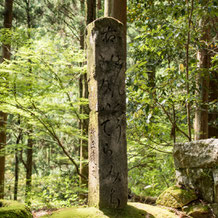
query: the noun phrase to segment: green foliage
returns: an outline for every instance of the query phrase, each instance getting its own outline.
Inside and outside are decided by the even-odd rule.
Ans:
[[[18,196],[19,200],[23,200],[25,195],[25,163],[27,158],[28,138],[33,139],[33,176],[31,198],[33,208],[53,207],[60,207],[81,204],[77,194],[88,191],[79,188],[79,179],[76,175],[79,159],[80,138],[87,140],[87,136],[82,136],[79,127],[79,122],[83,119],[87,119],[87,115],[81,114],[80,105],[88,105],[88,100],[79,98],[79,80],[86,71],[84,52],[79,49],[82,45],[80,36],[84,34],[85,13],[83,1],[68,0],[48,1],[39,1],[33,0],[29,6],[27,1],[15,0],[14,6],[13,30],[0,29],[0,47],[4,44],[11,44],[12,61],[3,61],[0,65],[0,111],[8,112],[7,131],[7,146],[0,152],[6,154],[6,198],[13,198],[15,153],[20,161],[19,170],[20,174]],[[175,176],[172,154],[173,143],[189,140],[186,107],[188,102],[191,106],[191,126],[193,123],[195,104],[198,100],[195,94],[196,89],[195,78],[199,71],[196,55],[200,49],[208,49],[212,57],[210,76],[217,71],[217,42],[215,22],[217,4],[215,0],[203,1],[193,1],[193,9],[190,1],[168,0],[161,1],[141,0],[129,0],[128,5],[128,70],[126,74],[127,102],[127,127],[129,188],[139,195],[146,195],[157,196],[165,189],[174,184]],[[203,32],[198,22],[203,18],[209,21],[204,28],[210,28],[211,40],[207,41],[201,40]],[[209,103],[209,110],[215,112],[217,100]],[[4,5],[0,2],[0,14],[3,15]],[[103,15],[103,10],[99,10],[98,16]],[[0,19],[0,27],[3,27],[3,19]],[[185,76],[188,68],[189,79]],[[189,84],[189,93],[185,90]],[[188,32],[191,36],[188,43]],[[187,44],[189,49],[187,53]]]
[[[72,138],[79,138],[79,131],[77,127],[78,120],[86,118],[85,116],[79,113],[79,105],[83,104],[87,104],[87,100],[78,98],[78,84],[74,82],[77,81],[80,75],[85,72],[85,67],[80,67],[80,63],[84,60],[83,54],[79,51],[70,47],[66,47],[66,45],[61,38],[50,36],[48,34],[39,40],[29,41],[14,54],[14,60],[1,63],[1,72],[8,72],[7,76],[9,81],[6,85],[3,91],[5,93],[5,97],[1,99],[1,103],[0,107],[1,111],[7,112],[14,115],[21,115],[25,126],[27,125],[34,126],[38,139],[45,134],[49,135],[52,139],[57,141],[59,136],[65,139],[66,143],[72,143]],[[2,76],[0,80],[5,80]]]
[[[59,172],[55,173],[54,172],[51,174],[47,176],[40,176],[42,177],[35,175],[33,178],[33,187],[31,193],[31,200],[32,204],[31,207],[35,209],[48,208],[54,208],[69,207],[73,205],[79,205],[84,204],[84,200],[79,199],[79,194],[82,192],[86,192],[87,195],[87,190],[84,189],[79,187],[78,178],[77,176],[71,176],[69,175],[69,171],[68,171],[64,173]]]
[[[33,185],[37,190],[30,193],[34,207],[39,207],[43,204],[49,207],[55,207],[68,206],[73,203],[79,204],[78,195],[79,191],[78,176],[73,179],[68,177],[69,174],[74,174],[76,169],[72,165],[72,159],[74,162],[74,166],[79,163],[78,148],[79,148],[80,130],[77,125],[81,119],[87,119],[86,115],[80,113],[80,105],[88,105],[87,99],[80,99],[78,88],[80,75],[85,73],[86,66],[82,63],[85,61],[83,52],[76,47],[70,47],[60,36],[47,33],[43,35],[39,28],[39,31],[30,31],[34,38],[22,43],[17,42],[18,48],[14,53],[12,60],[3,62],[0,66],[0,72],[4,72],[5,77],[0,77],[1,89],[0,110],[10,114],[8,117],[8,136],[10,140],[5,148],[8,163],[6,168],[7,172],[6,192],[8,196],[12,196],[13,178],[13,174],[11,173],[13,161],[13,153],[18,152],[20,161],[25,162],[26,157],[24,152],[27,148],[28,136],[34,140],[34,150],[33,157],[34,161],[33,176]],[[54,171],[50,169],[57,168],[67,171],[63,179],[57,187],[58,176],[52,177]],[[44,186],[38,182],[37,178],[39,178],[47,184]],[[25,184],[18,184],[24,191]],[[19,198],[26,193],[19,191]],[[25,171],[20,167],[21,176]],[[16,141],[21,133],[21,140]],[[53,181],[49,186],[49,181]],[[17,36],[20,32],[18,29]]]
[[[128,159],[129,157],[129,169],[128,174],[129,178],[128,183],[130,188],[132,192],[142,196],[157,196],[167,187],[168,187],[175,183],[174,178],[175,174],[174,169],[173,159],[171,154],[164,153],[157,150],[158,148],[152,147],[146,143],[138,145],[137,143],[129,144],[128,152],[129,154]],[[160,150],[164,148],[159,148]]]
[[[214,1],[209,1],[205,5],[203,1],[193,1],[193,7],[190,1],[139,1],[132,0],[128,2],[128,22],[129,20],[128,37],[129,44],[128,53],[128,63],[129,67],[127,73],[127,128],[129,163],[129,186],[135,192],[140,195],[153,195],[157,196],[164,189],[173,184],[174,180],[174,169],[172,157],[172,148],[174,143],[189,140],[188,132],[187,111],[186,106],[188,102],[191,106],[191,129],[193,125],[194,109],[197,99],[195,95],[196,87],[195,81],[198,70],[196,54],[199,49],[209,47],[212,56],[216,53],[214,40],[216,39],[212,37],[210,42],[200,41],[202,30],[199,26],[199,21],[206,16],[209,20],[214,20],[214,12],[216,8]],[[213,22],[207,22],[211,29],[211,36],[215,36]],[[214,102],[211,102],[210,109],[215,106]],[[186,92],[187,85],[189,85],[189,93]],[[191,18],[191,27],[187,24]],[[188,33],[190,33],[190,41],[188,41]],[[188,43],[189,49],[187,54],[187,45]],[[189,76],[189,80],[187,80],[187,72]]]

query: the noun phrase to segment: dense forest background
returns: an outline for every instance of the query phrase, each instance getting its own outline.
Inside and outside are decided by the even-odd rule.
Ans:
[[[4,195],[5,199],[25,200],[32,208],[57,207],[69,206],[73,204],[83,204],[87,195],[87,184],[86,179],[81,168],[87,164],[88,160],[81,155],[82,149],[87,143],[88,100],[86,90],[86,61],[84,45],[85,27],[90,14],[86,1],[66,0],[13,0],[13,21],[12,28],[4,28],[5,3],[0,1],[0,41],[2,50],[1,54],[0,75],[0,108],[2,121],[3,114],[7,114],[7,124],[1,122],[1,161],[5,156],[4,186]],[[138,195],[149,196],[158,196],[165,188],[174,184],[175,176],[172,153],[174,143],[183,142],[212,137],[217,137],[218,91],[217,56],[217,0],[129,0],[127,11],[127,70],[126,74],[127,106],[128,173],[129,183],[129,189]],[[103,16],[104,1],[98,0],[96,5],[92,6],[97,18]],[[5,46],[10,52],[10,58],[5,58],[3,50]],[[2,142],[4,133],[6,134],[6,143]]]

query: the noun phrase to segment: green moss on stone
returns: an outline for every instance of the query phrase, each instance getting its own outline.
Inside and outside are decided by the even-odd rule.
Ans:
[[[190,217],[199,218],[205,218],[210,217],[210,212],[211,212],[208,206],[207,205],[197,204],[195,205],[191,205],[187,206],[184,210]]]
[[[190,189],[183,189],[176,186],[172,186],[163,192],[158,198],[156,202],[159,205],[176,208],[180,208],[186,205],[192,201],[197,199],[197,197],[194,191]]]
[[[33,217],[31,211],[23,204],[19,203],[15,201],[9,201],[0,199],[0,218],[31,218]]]
[[[139,203],[128,203],[128,204],[125,209],[104,209],[100,210],[96,208],[92,207],[85,208],[83,207],[77,207],[59,210],[51,215],[43,216],[45,218],[108,218],[106,217],[115,218],[137,218],[148,217],[153,218],[151,217],[162,218],[174,218],[178,217],[174,214],[165,209],[155,206]]]

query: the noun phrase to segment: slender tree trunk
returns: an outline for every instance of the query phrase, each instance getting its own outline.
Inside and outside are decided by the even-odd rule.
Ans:
[[[49,147],[47,149],[47,161],[48,171],[48,175],[50,175],[50,169],[51,155],[51,149],[49,144]],[[35,169],[35,168],[34,167],[34,169]]]
[[[87,179],[88,177],[88,161],[87,163],[88,157],[88,141],[83,139],[81,139],[80,146],[80,174],[84,175]],[[84,74],[81,80],[82,89],[82,93],[81,93],[83,98],[88,98],[88,93],[87,84],[86,79],[87,81],[87,76],[88,75]],[[89,123],[88,119],[85,119],[81,120],[81,135],[85,137],[88,135],[88,129]],[[80,177],[80,184],[81,186],[88,187],[88,180],[82,177]],[[89,114],[89,110],[88,106],[83,106],[81,112],[88,115]]]
[[[87,142],[83,139],[81,139],[80,142],[80,174],[82,174],[88,178],[88,166],[84,161],[88,159],[88,155],[86,154],[87,146],[88,148]],[[83,51],[84,49],[84,34],[85,20],[83,20],[80,26],[80,47]],[[84,76],[83,73],[80,77],[79,84],[80,98],[83,98],[84,96],[83,91],[84,87],[83,86],[84,80]],[[81,119],[79,125],[81,132],[81,136],[85,136],[86,132],[84,126],[84,121],[85,120]],[[83,187],[88,187],[88,183],[84,178],[80,177],[80,186]],[[81,0],[80,5],[80,9],[82,14],[85,10],[85,4],[84,0]],[[84,106],[81,105],[80,108],[80,114],[83,114],[84,112]],[[80,198],[83,199],[86,197],[82,194],[84,193],[80,193]],[[82,66],[85,63],[81,63]]]
[[[31,203],[30,200],[30,196],[32,180],[32,175],[33,157],[33,140],[32,135],[33,133],[32,126],[29,126],[28,140],[27,145],[28,146],[26,154],[27,155],[26,166],[26,185],[25,200],[28,205],[32,204]],[[30,12],[31,11],[30,4],[30,0],[25,0],[26,4],[26,8],[27,24],[28,30],[30,30],[32,27],[32,22]],[[31,39],[31,35],[30,31],[28,31],[28,38]],[[30,75],[32,73],[32,69],[30,65],[29,70]],[[31,64],[31,59],[29,59],[29,63]]]
[[[210,76],[209,91],[209,102],[213,102],[213,103],[210,107],[208,114],[208,138],[213,138],[211,137],[218,138],[218,108],[217,104],[218,98],[218,72],[213,71]]]
[[[84,41],[85,23],[85,19],[83,20],[81,20],[80,27],[80,49],[84,50]],[[83,164],[82,161],[83,161],[82,152],[83,139],[80,140],[80,145],[79,152],[77,152],[81,155],[80,158],[80,173],[82,173]],[[79,95],[81,99],[83,96],[83,79],[84,81],[83,75],[80,75],[79,82]],[[81,0],[80,3],[80,9],[82,16],[84,15],[85,11],[85,4],[84,0]],[[81,135],[83,134],[82,123],[83,121],[84,120],[80,119],[79,124],[79,128],[81,131]],[[80,109],[80,114],[84,113],[83,112],[83,107],[81,104]],[[82,184],[82,178],[80,178],[80,184]],[[84,63],[82,61],[81,65],[82,67]]]
[[[209,91],[209,100],[210,106],[209,104],[208,119],[208,138],[218,138],[218,71],[215,70],[210,72]],[[211,58],[218,52],[218,47],[216,47],[212,50],[210,50],[210,54]],[[216,17],[212,19],[211,20],[211,26],[216,24],[218,22],[218,18]],[[213,65],[211,62],[211,67],[216,67]],[[212,36],[211,37],[212,39]]]
[[[84,175],[87,179],[88,177],[88,162],[84,162],[88,160],[88,141],[83,139],[81,139],[80,144],[80,174]],[[86,25],[87,25],[96,19],[96,0],[86,0]],[[88,97],[88,89],[87,74],[82,74],[80,80],[80,96],[87,99]],[[84,119],[80,121],[81,134],[82,136],[86,136],[88,135],[88,131],[89,121],[88,119]],[[84,30],[82,30],[80,38],[80,46],[83,50],[84,48]],[[84,114],[89,115],[89,107],[88,105],[86,106],[82,106],[81,109],[81,113]],[[84,178],[80,177],[80,185],[83,186],[88,187],[88,180]],[[81,10],[84,10],[84,2],[81,2]]]
[[[19,175],[19,161],[18,154],[18,150],[16,147],[15,154],[15,176],[14,191],[14,200],[17,200],[18,189]]]
[[[15,176],[14,191],[14,200],[17,200],[18,189],[19,175],[19,155],[18,146],[20,142],[20,141],[22,138],[22,131],[20,131],[16,141],[15,157]],[[18,125],[20,125],[20,115],[18,118]]]
[[[25,200],[27,204],[30,204],[30,196],[32,180],[32,168],[33,152],[33,141],[31,133],[28,136],[28,144],[27,153],[26,170],[26,191],[25,195],[26,199]]]
[[[3,198],[4,196],[4,184],[5,168],[5,160],[4,151],[2,150],[6,144],[6,126],[7,118],[7,114],[0,112],[0,129],[1,127],[0,134],[0,198]]]
[[[173,119],[172,117],[173,121],[173,124],[171,132],[171,135],[173,138],[174,145],[176,142],[176,113],[175,106],[174,102],[172,107],[173,111]]]
[[[99,11],[100,9],[101,11],[102,7],[101,0],[98,0],[97,6]]]
[[[107,17],[112,17],[112,16],[114,9],[114,1],[116,0],[105,0],[104,3],[104,16]]]
[[[82,21],[81,19],[80,28],[80,47],[83,51],[84,49],[84,39],[85,35],[84,37],[85,29],[85,19],[83,19]],[[85,14],[85,0],[81,0],[80,3],[80,10],[82,15]]]
[[[6,130],[7,114],[3,112],[0,111],[0,198],[3,198],[4,196],[4,183],[5,165],[5,159],[4,152],[1,152],[4,147],[6,144]],[[4,28],[10,29],[12,26],[12,15],[13,0],[5,0],[5,4],[4,23]],[[5,59],[9,60],[11,55],[10,50],[10,43],[6,44],[3,44],[2,49],[2,56],[3,60],[2,61]],[[5,76],[7,79],[7,75],[0,75],[1,76]]]
[[[176,114],[175,105],[173,101],[172,106],[172,120],[171,124],[172,124],[171,130],[171,134],[170,135],[173,140],[174,144],[176,143]],[[168,69],[172,68],[171,67],[171,61],[169,57],[168,59]],[[171,89],[171,93],[173,93],[172,87]]]
[[[156,88],[156,83],[155,78],[156,76],[155,69],[156,71],[155,67],[152,67],[151,71],[149,71],[147,72],[148,78],[148,84],[147,84],[150,89],[149,91],[154,103],[155,103],[156,99],[156,90],[155,86]]]
[[[195,123],[194,127],[195,131],[195,140],[205,139],[208,138],[208,105],[209,83],[209,77],[210,59],[210,55],[209,55],[206,43],[207,42],[209,41],[210,37],[209,29],[207,25],[208,23],[208,19],[207,19],[200,21],[200,26],[202,30],[203,35],[201,39],[204,43],[202,46],[202,48],[198,51],[197,55],[198,63],[198,72],[196,82],[196,92],[198,99],[196,103],[195,119]]]
[[[188,29],[187,36],[186,53],[186,88],[187,96],[191,95],[190,94],[189,77],[189,48],[191,33],[191,27],[192,17],[194,6],[194,0],[191,0],[191,8],[189,8],[189,1],[187,1],[188,15]],[[187,113],[188,129],[189,141],[193,140],[192,139],[191,128],[191,105],[189,99],[189,97],[187,97],[188,99],[186,105]]]

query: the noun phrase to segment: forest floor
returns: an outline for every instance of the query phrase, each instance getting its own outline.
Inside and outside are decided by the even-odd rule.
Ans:
[[[39,210],[37,211],[32,211],[33,217],[34,218],[38,218],[45,215],[49,215],[53,213],[55,210]]]
[[[87,207],[80,207],[64,208],[56,210],[45,210],[47,209],[37,211],[33,211],[33,218],[39,218],[37,217],[48,218],[75,218],[85,218],[83,217],[101,218],[99,217],[106,218],[112,217],[115,218],[139,218],[143,217],[154,218],[176,218],[181,217],[170,211],[168,209],[157,206],[147,205],[149,204],[135,203],[131,203],[133,202],[129,203],[128,203],[127,207],[123,210],[110,210],[106,209],[102,210],[98,210],[97,208]]]

